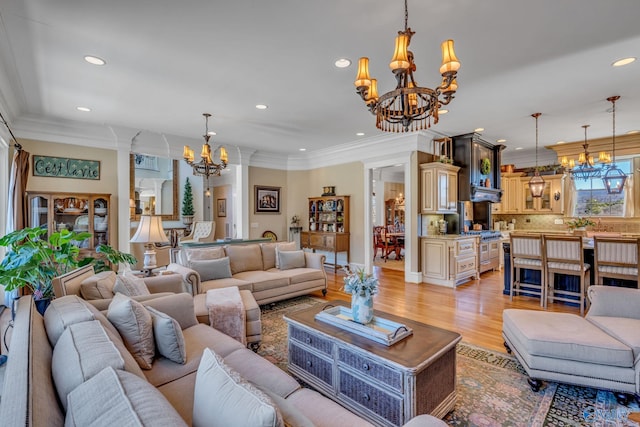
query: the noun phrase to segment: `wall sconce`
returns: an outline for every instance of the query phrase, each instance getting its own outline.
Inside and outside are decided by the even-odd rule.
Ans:
[[[560,191],[557,191],[555,192],[553,197],[555,201],[559,201],[561,196],[561,195]]]

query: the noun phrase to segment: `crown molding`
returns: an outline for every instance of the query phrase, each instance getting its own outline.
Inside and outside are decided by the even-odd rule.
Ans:
[[[616,156],[636,155],[639,153],[640,139],[640,134],[616,135]],[[577,141],[569,143],[550,145],[544,147],[556,152],[558,160],[565,156],[569,158],[575,158],[584,151],[583,145],[585,141]],[[602,151],[608,152],[612,152],[612,136],[607,137],[587,140],[589,147],[589,152],[597,158],[598,153]]]

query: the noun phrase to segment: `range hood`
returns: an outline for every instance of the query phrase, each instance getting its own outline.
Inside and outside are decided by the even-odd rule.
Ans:
[[[480,138],[478,133],[469,133],[452,137],[452,157],[455,165],[461,167],[458,176],[458,198],[462,201],[499,203],[502,195],[500,176],[501,152],[505,147],[504,145],[494,145]],[[488,166],[488,170],[482,167],[483,162]]]

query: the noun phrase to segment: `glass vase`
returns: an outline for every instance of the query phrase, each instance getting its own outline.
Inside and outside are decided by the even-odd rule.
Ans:
[[[354,321],[359,323],[364,324],[370,323],[373,319],[374,315],[373,310],[373,300],[371,296],[362,295],[358,294],[352,294],[351,308],[352,312],[352,316]]]

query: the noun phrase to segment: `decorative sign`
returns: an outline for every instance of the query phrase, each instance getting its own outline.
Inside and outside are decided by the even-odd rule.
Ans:
[[[33,155],[33,176],[83,179],[96,180],[100,180],[100,161],[65,158]]]

